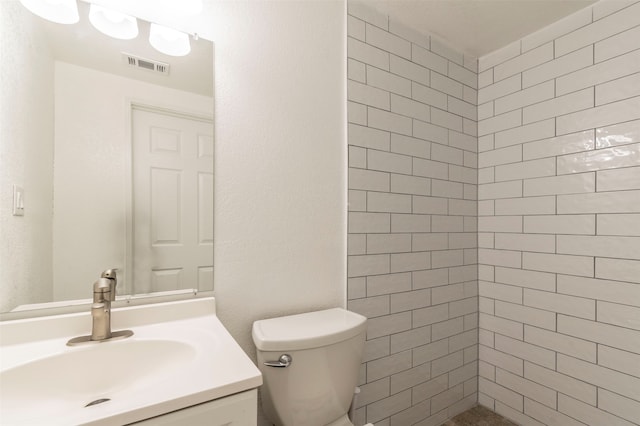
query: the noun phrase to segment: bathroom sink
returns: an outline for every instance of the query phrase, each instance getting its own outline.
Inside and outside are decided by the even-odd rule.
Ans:
[[[128,393],[149,391],[160,382],[176,378],[182,363],[191,362],[195,357],[196,349],[186,343],[167,340],[130,340],[109,342],[105,344],[96,344],[48,357],[19,366],[0,373],[0,398],[5,406],[19,406],[27,402],[37,409],[37,415],[53,415],[101,401],[106,402],[113,399],[124,397]]]
[[[65,344],[69,337],[86,334],[87,314],[73,314],[0,323],[0,334],[2,341],[0,360],[0,424],[7,425],[127,424],[257,387],[262,383],[261,375],[216,317],[212,298],[112,310],[113,331],[125,328],[133,330],[135,335],[126,339],[70,347]],[[72,334],[59,332],[68,329]]]

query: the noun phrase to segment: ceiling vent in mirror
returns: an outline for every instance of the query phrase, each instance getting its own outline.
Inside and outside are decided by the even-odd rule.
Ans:
[[[169,64],[140,57],[128,53],[122,52],[124,62],[129,65],[137,68],[146,70],[162,74],[168,75],[170,66]]]

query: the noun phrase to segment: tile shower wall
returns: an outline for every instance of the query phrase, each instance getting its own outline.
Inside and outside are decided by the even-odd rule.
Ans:
[[[369,323],[364,362],[361,369],[357,425],[372,421],[377,426],[436,425],[476,404],[478,359],[477,240],[477,61],[449,48],[435,39],[402,26],[360,3],[350,2],[348,6],[348,113],[349,175],[348,266],[348,309],[367,315]]]
[[[479,60],[479,206],[479,403],[523,425],[640,425],[640,3],[601,2]]]

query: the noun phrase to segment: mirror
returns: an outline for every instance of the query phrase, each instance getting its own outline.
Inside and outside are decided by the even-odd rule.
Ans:
[[[0,194],[0,312],[21,311],[42,307],[63,306],[91,298],[92,283],[108,268],[118,268],[118,299],[129,299],[152,294],[191,294],[213,290],[213,43],[191,34],[191,53],[178,57],[162,54],[149,44],[150,23],[138,19],[139,34],[135,40],[118,40],[102,34],[89,23],[89,4],[78,0],[80,22],[72,25],[54,24],[32,14],[17,1],[0,2],[1,77]]]

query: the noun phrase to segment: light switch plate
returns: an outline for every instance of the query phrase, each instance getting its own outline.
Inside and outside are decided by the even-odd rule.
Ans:
[[[21,186],[13,185],[13,216],[24,216],[24,190]]]

